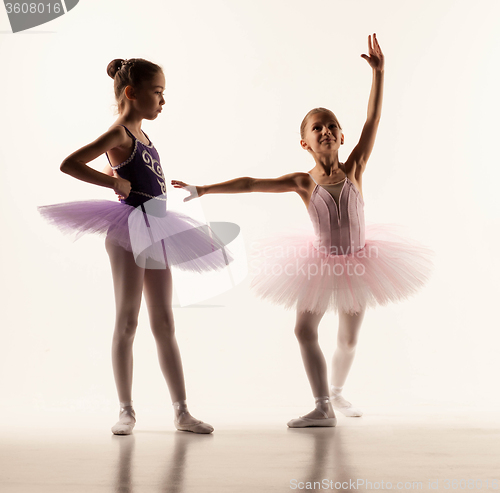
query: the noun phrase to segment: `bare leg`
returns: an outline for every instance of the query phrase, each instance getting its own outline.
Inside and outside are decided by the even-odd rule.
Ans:
[[[138,317],[141,301],[144,273],[144,269],[137,266],[131,253],[107,240],[106,241],[106,249],[110,258],[115,294],[116,318],[112,346],[112,361],[115,380],[118,396],[121,404],[120,421],[113,428],[113,432],[117,434],[129,434],[135,422],[135,414],[132,407],[131,388],[132,390],[133,356],[132,348],[137,326]]]
[[[350,314],[343,312],[339,312],[339,327],[337,339],[337,347],[334,353],[332,365],[332,403],[335,409],[350,417],[361,416],[362,412],[353,408],[351,404],[342,397],[341,393],[354,359],[359,334],[365,311],[363,310],[355,314]]]
[[[295,334],[298,340],[304,365],[316,403],[316,408],[312,411],[298,420],[293,420],[287,424],[291,427],[302,427],[298,421],[303,420],[303,418],[316,420],[333,419],[335,415],[328,399],[328,382],[326,361],[318,341],[318,326],[324,314],[316,314],[309,312],[297,312]],[[329,426],[334,426],[334,424],[329,424]]]
[[[176,402],[186,399],[185,383],[180,353],[175,335],[175,328],[173,314],[171,305],[172,301],[172,279],[170,269],[147,269],[145,273],[144,286],[144,292],[149,314],[150,324],[156,343],[160,366],[168,386],[172,402]]]
[[[144,279],[144,292],[148,310],[151,328],[156,342],[160,366],[168,387],[174,407],[176,427],[182,431],[191,431],[197,433],[209,433],[213,432],[213,427],[192,417],[187,409],[185,384],[181,358],[179,349],[175,335],[175,328],[172,307],[172,278],[170,269],[146,269]]]

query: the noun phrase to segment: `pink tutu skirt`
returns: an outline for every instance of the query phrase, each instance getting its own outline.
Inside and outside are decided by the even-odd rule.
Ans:
[[[254,276],[251,286],[258,296],[277,304],[303,312],[323,313],[327,311],[355,313],[365,308],[403,300],[416,293],[429,279],[433,265],[433,251],[399,233],[398,228],[392,225],[367,225],[365,232],[365,247],[352,254],[337,254],[327,253],[317,246],[317,237],[312,233],[283,234],[270,239],[262,240],[253,248],[251,266]]]
[[[75,240],[85,234],[96,234],[105,235],[109,241],[133,253],[138,265],[155,268],[165,268],[166,264],[185,270],[201,272],[209,270],[217,270],[227,265],[233,259],[222,242],[208,226],[178,212],[166,210],[165,202],[153,200],[137,208],[122,203],[105,200],[86,200],[38,207],[40,214],[64,233],[73,236]]]

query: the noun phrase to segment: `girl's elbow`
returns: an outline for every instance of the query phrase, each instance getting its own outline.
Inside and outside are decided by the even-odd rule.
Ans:
[[[65,159],[61,164],[60,167],[60,171],[64,173],[68,173],[69,167],[68,163]]]
[[[73,170],[75,170],[75,162],[67,159],[66,159],[61,163],[60,168],[60,170],[64,173],[72,175]]]
[[[371,113],[373,114],[369,114],[367,119],[367,123],[373,127],[377,128],[380,122],[381,116],[381,112],[380,110],[376,110]]]

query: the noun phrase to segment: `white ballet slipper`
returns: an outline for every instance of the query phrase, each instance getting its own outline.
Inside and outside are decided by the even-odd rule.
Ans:
[[[332,394],[330,400],[333,408],[341,413],[347,417],[360,417],[364,414],[362,411],[352,406],[350,402],[343,398],[343,396],[339,395]]]
[[[335,427],[337,423],[337,419],[335,417],[331,418],[319,418],[315,419],[311,418],[300,417],[291,420],[286,424],[290,428],[320,427]]]
[[[318,427],[335,427],[337,423],[337,420],[334,413],[331,408],[329,396],[315,397],[316,410],[324,417],[317,418],[305,417],[301,417],[290,420],[287,424],[288,427],[293,428]],[[334,416],[328,416],[329,412]]]
[[[134,409],[123,409],[122,407],[119,417],[119,421],[110,429],[114,435],[129,435],[131,434],[136,422]]]
[[[132,434],[133,429],[135,425],[135,423],[126,424],[118,422],[111,428],[112,433],[115,435],[128,435]]]
[[[209,434],[213,432],[214,428],[210,425],[201,421],[198,421],[194,423],[186,424],[181,424],[178,420],[174,420],[175,427],[180,431],[191,432],[201,434]]]
[[[188,418],[194,419],[190,414],[188,410],[186,400],[182,400],[173,403],[174,410],[175,414],[174,420],[174,424],[177,430],[201,434],[209,434],[213,432],[214,428],[210,425],[199,420],[190,423]],[[187,420],[188,422],[182,422]]]

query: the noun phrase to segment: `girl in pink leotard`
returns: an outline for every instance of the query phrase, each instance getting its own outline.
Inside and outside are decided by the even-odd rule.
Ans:
[[[359,332],[366,308],[404,299],[417,291],[428,279],[432,265],[432,252],[427,248],[394,232],[393,228],[383,225],[365,226],[362,190],[362,177],[373,148],[381,114],[384,72],[384,57],[375,34],[368,39],[369,55],[362,55],[372,69],[373,79],[366,120],[358,143],[344,163],[339,162],[338,152],[345,139],[339,121],[331,111],[321,108],[311,109],[301,124],[301,146],[310,153],[316,165],[309,173],[297,172],[274,179],[239,178],[223,183],[196,187],[177,181],[172,181],[175,187],[187,188],[191,195],[184,200],[211,193],[280,192],[296,192],[304,201],[314,227],[314,236],[282,235],[260,243],[260,248],[256,253],[261,259],[259,270],[251,285],[260,296],[287,307],[296,307],[297,313],[295,332],[316,404],[312,412],[288,423],[288,427],[335,426],[336,420],[333,407],[349,417],[361,416],[362,412],[344,399],[341,393],[353,361]],[[328,309],[339,313],[339,326],[336,349],[333,358],[331,386],[328,390],[327,368],[323,353],[318,343],[318,328],[320,321]]]

